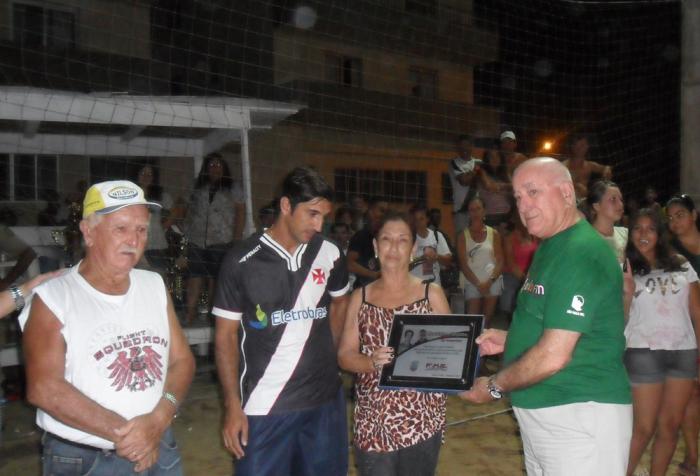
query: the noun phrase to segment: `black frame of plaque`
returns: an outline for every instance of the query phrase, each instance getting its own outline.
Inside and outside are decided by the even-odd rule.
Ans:
[[[475,339],[481,334],[484,326],[484,316],[473,314],[428,314],[404,314],[396,313],[394,317],[387,346],[394,348],[395,357],[390,363],[383,366],[379,383],[379,389],[391,390],[412,389],[422,391],[446,393],[457,393],[468,390],[472,387],[478,371],[480,360],[478,349]],[[403,328],[408,325],[413,326],[472,326],[472,332],[468,339],[467,347],[471,346],[472,351],[465,354],[465,359],[462,365],[462,373],[461,378],[437,378],[398,376],[393,375],[400,342],[403,334]]]

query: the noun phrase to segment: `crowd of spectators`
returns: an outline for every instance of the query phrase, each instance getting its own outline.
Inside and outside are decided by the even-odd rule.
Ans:
[[[407,214],[396,215],[388,198],[355,196],[346,203],[336,203],[323,231],[345,255],[351,288],[359,289],[351,303],[358,317],[353,325],[363,327],[379,317],[375,314],[422,302],[448,313],[448,304],[430,295],[430,285],[442,287],[455,310],[455,297],[469,314],[483,314],[488,327],[497,311],[511,315],[539,242],[524,226],[513,198],[513,171],[528,158],[518,151],[515,132],[503,131],[497,147],[475,158],[472,137],[459,135],[455,143],[456,157],[450,161],[449,170],[453,194],[452,218],[455,234],[442,230],[442,211],[419,203],[401,205]],[[590,160],[588,138],[578,135],[571,140],[571,155],[562,162],[571,175],[579,211],[614,252],[624,278],[625,330],[626,345],[625,364],[631,381],[634,406],[634,424],[628,472],[631,476],[652,438],[651,474],[665,474],[681,433],[685,441],[685,459],[677,470],[684,475],[696,474],[700,425],[700,392],[698,386],[698,350],[700,339],[700,287],[697,271],[700,264],[700,235],[696,205],[688,195],[676,195],[663,206],[654,187],[647,187],[642,198],[626,197],[622,188],[613,181],[613,167]],[[211,297],[222,258],[233,242],[242,238],[245,215],[242,192],[219,153],[206,156],[189,200],[174,200],[160,187],[158,167],[146,163],[135,169],[133,179],[144,191],[146,199],[163,205],[152,215],[144,265],[168,274],[174,234],[184,276],[188,279],[184,304],[185,323],[193,322],[203,292]],[[66,224],[59,197],[51,196],[39,216],[39,224],[54,226]],[[259,233],[274,225],[280,214],[279,202],[273,201],[258,210]],[[18,265],[29,259],[30,248],[19,246],[4,224],[6,253],[15,254]],[[358,339],[345,343],[349,351],[340,365],[353,372],[367,363],[357,359]],[[431,435],[441,433],[444,423],[444,401],[426,402],[437,413]],[[369,431],[359,450],[393,451],[391,445],[377,445]],[[396,288],[397,299],[390,298],[397,281],[411,282],[411,291]],[[17,278],[12,269],[0,291]],[[377,386],[374,380],[361,381],[359,388]],[[372,357],[375,367],[383,357],[378,354]],[[363,412],[360,398],[357,412]],[[410,241],[400,239],[410,233]]]
[[[610,246],[618,261],[625,280],[626,342],[625,363],[633,389],[634,423],[628,474],[633,475],[643,453],[651,440],[651,474],[665,474],[681,432],[685,441],[685,459],[677,469],[681,475],[696,475],[700,426],[700,394],[698,387],[698,351],[700,316],[700,287],[696,271],[700,263],[700,236],[695,205],[688,195],[676,195],[663,206],[654,187],[648,186],[641,197],[626,197],[622,188],[613,181],[613,168],[588,159],[589,141],[584,135],[571,139],[571,155],[563,161],[573,180],[579,211]],[[409,217],[415,242],[409,266],[415,276],[439,284],[446,269],[458,270],[460,280],[445,287],[448,296],[463,293],[466,312],[484,314],[488,323],[497,310],[509,315],[514,309],[518,292],[539,243],[522,224],[513,200],[511,182],[513,171],[527,158],[517,151],[516,135],[511,131],[501,133],[499,147],[484,152],[482,158],[473,157],[473,140],[468,135],[460,135],[455,142],[457,156],[450,161],[450,175],[453,192],[453,219],[456,235],[450,236],[440,231],[440,209],[427,210],[422,204],[413,205]],[[382,277],[382,269],[371,244],[388,205],[383,199],[370,198],[366,214],[351,205],[338,207],[331,235],[348,252],[348,268],[358,276],[355,286],[362,286]],[[347,229],[356,232],[348,242]],[[355,226],[357,222],[365,223],[361,229]]]

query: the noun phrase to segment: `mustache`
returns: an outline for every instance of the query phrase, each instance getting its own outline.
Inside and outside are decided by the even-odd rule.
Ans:
[[[138,248],[129,246],[124,246],[119,249],[119,253],[125,253],[136,254],[139,252]]]

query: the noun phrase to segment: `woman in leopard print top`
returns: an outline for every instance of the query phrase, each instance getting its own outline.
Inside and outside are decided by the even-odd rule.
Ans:
[[[409,272],[408,268],[414,243],[414,234],[405,215],[391,212],[386,215],[374,241],[375,251],[381,263],[381,278],[366,286],[355,291],[351,297],[339,350],[339,363],[342,368],[357,374],[356,392],[357,398],[354,416],[354,436],[355,456],[360,476],[389,475],[434,475],[445,423],[446,398],[444,394],[403,390],[399,391],[378,389],[381,367],[393,359],[395,350],[386,346],[395,313],[442,314],[451,313],[442,289],[438,286],[423,283]]]

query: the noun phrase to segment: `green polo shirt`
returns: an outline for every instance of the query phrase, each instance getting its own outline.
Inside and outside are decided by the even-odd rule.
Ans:
[[[623,363],[623,354],[625,347],[622,272],[613,252],[609,246],[588,222],[581,220],[573,226],[543,241],[536,252],[525,282],[518,296],[514,318],[508,334],[505,352],[506,365],[516,360],[539,341],[545,329],[563,329],[581,333],[570,361],[566,367],[554,375],[529,387],[511,392],[512,406],[533,409],[587,401],[624,404],[631,403],[630,385]]]

